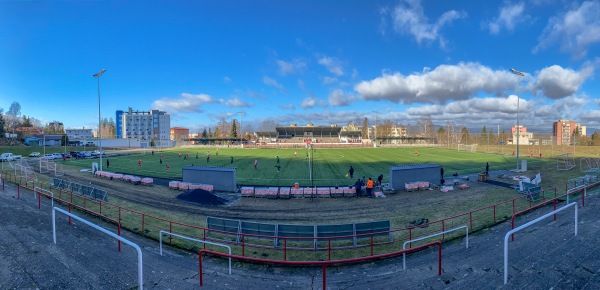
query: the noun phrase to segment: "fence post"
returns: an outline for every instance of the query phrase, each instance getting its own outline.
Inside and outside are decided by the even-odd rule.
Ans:
[[[493,208],[493,214],[494,222],[495,224],[497,220],[496,219],[496,206],[494,203]]]
[[[287,238],[284,237],[284,261],[286,260],[287,256]]]
[[[203,240],[206,240],[206,228],[203,228]],[[203,248],[206,249],[206,243],[203,243]]]
[[[173,233],[171,232],[173,232],[172,229],[172,221],[169,221],[169,232]],[[169,243],[172,244],[172,235],[169,235]]]
[[[557,205],[557,201],[556,196],[553,201],[554,206],[554,210],[556,210]],[[553,215],[554,221],[556,221],[556,214]]]
[[[444,234],[445,230],[445,220],[443,220],[441,221],[442,227],[442,241],[445,237],[445,232]]]
[[[144,223],[145,218],[145,214],[143,213],[142,212],[141,228],[142,233],[141,233],[143,237],[145,234],[144,228],[145,222]]]
[[[20,183],[17,184],[18,188],[18,199],[20,199]]]
[[[515,213],[515,199],[513,199],[512,202],[512,215],[516,214]]]
[[[242,256],[245,256],[245,236],[244,234],[240,235],[242,236]]]
[[[373,245],[373,233],[371,233],[370,236],[370,243],[371,251],[371,255],[372,257],[374,252]]]
[[[331,238],[328,238],[328,260],[331,260]]]
[[[585,197],[586,189],[585,186],[582,190],[582,207],[586,206],[585,205]]]
[[[473,228],[472,223],[473,219],[472,218],[472,211],[470,211],[469,214],[469,228],[471,229]]]

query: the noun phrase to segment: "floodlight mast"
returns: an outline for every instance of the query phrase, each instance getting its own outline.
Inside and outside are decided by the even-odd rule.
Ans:
[[[101,71],[93,75],[93,77],[98,79],[98,123],[99,149],[99,161],[100,165],[99,166],[101,172],[102,170],[102,153],[103,155],[102,148],[102,138],[101,121],[100,100],[100,76],[104,74],[106,71],[106,69],[102,69]]]
[[[519,111],[520,89],[520,84],[521,80],[525,75],[526,74],[513,68],[510,69],[510,72],[518,76],[517,91],[517,113],[516,134],[516,168],[518,172],[519,170],[519,141],[520,137],[519,118]]]

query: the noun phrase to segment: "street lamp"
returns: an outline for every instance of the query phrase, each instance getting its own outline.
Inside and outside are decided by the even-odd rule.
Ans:
[[[517,172],[519,169],[519,141],[520,137],[519,118],[519,113],[520,87],[520,83],[523,76],[525,76],[525,73],[518,71],[511,67],[510,72],[518,76],[517,91],[517,114],[516,135],[517,139],[516,148],[516,158],[517,168],[516,166]]]
[[[101,71],[93,75],[93,77],[98,79],[98,127],[99,141],[99,145],[100,164],[99,167],[101,172],[102,170],[102,153],[103,155],[102,148],[102,134],[101,127],[100,98],[100,76],[106,72],[106,69],[102,69]]]
[[[242,119],[243,115],[245,115],[245,111],[237,111],[239,112],[235,112],[240,115],[240,145],[242,149],[243,147],[243,136]]]
[[[371,112],[375,113],[375,118],[376,120],[375,119],[374,134],[374,147],[376,147],[377,131],[377,124],[379,111],[377,110],[375,110]]]

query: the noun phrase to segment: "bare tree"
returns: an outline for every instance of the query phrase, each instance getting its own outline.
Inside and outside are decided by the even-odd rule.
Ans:
[[[275,121],[271,120],[264,120],[260,123],[259,127],[259,131],[264,132],[273,132],[275,131],[277,126],[278,126]]]
[[[378,137],[391,137],[392,135],[392,130],[395,126],[395,124],[390,120],[385,119],[382,123],[377,126],[377,131]]]
[[[10,107],[5,116],[5,128],[7,131],[11,131],[14,133],[15,129],[20,126],[21,119],[19,117],[21,113],[21,107],[19,103],[17,102],[13,102]]]
[[[368,129],[369,125],[369,121],[367,117],[365,117],[363,122],[362,129],[362,133],[361,131],[362,137],[362,139],[369,139]]]
[[[429,137],[433,136],[434,128],[434,126],[430,115],[422,115],[420,119],[417,124],[417,128],[419,132],[420,135],[424,137]]]

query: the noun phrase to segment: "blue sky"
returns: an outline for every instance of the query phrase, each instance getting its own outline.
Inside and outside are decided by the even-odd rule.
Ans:
[[[403,125],[414,125],[424,115],[430,115],[436,126],[452,121],[479,133],[483,126],[507,130],[516,123],[518,77],[508,70],[514,68],[527,74],[520,82],[520,123],[535,132],[551,132],[553,120],[568,119],[588,126],[588,131],[600,127],[600,1],[535,0],[529,1],[270,1],[0,1],[0,107],[7,111],[14,100],[20,103],[22,114],[47,122],[56,120],[64,123],[66,128],[96,128],[98,117],[97,80],[91,76],[102,69],[108,70],[101,78],[101,116],[114,119],[116,110],[140,110],[161,109],[171,114],[171,125],[187,127],[194,133],[223,119],[239,118],[236,112],[246,112],[242,120],[244,129],[258,130],[263,120],[271,120],[281,125],[313,123],[317,125],[344,124],[365,118],[383,120],[387,119]]]

